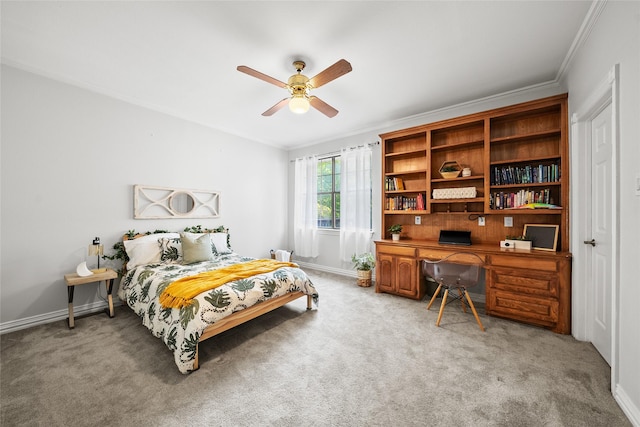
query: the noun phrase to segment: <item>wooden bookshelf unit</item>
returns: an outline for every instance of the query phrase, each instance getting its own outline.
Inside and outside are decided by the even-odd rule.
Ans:
[[[436,247],[440,229],[471,230],[473,245],[464,250],[481,249],[486,259],[486,309],[488,313],[549,327],[557,332],[570,333],[569,316],[570,307],[569,197],[568,129],[567,93],[519,104],[382,134],[382,240],[375,243],[378,261],[376,291],[392,293],[418,299],[424,298],[424,281],[420,269],[420,261],[425,255],[424,247]],[[499,242],[510,236],[522,236],[525,224],[550,224],[559,226],[557,252],[542,254],[538,250],[511,252],[501,251]],[[444,178],[439,169],[447,162],[454,162],[467,170],[463,177]],[[532,298],[549,310],[544,321],[531,320]],[[388,228],[394,224],[401,224],[403,228],[400,242],[392,242]],[[537,276],[551,284],[548,291],[542,291]],[[535,263],[536,259],[557,262],[551,270],[546,263]],[[505,286],[505,281],[514,281],[518,276],[519,286]],[[508,216],[513,227],[504,226]],[[479,225],[478,217],[483,217],[485,226]],[[500,305],[508,300],[509,309]],[[563,313],[561,322],[557,317],[558,312]],[[451,252],[452,248],[445,248],[443,253]]]

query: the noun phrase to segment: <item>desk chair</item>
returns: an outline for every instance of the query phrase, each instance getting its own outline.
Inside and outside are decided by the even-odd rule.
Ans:
[[[477,255],[473,253],[453,253],[440,260],[422,260],[422,271],[425,276],[431,277],[439,284],[431,299],[427,307],[429,309],[443,288],[444,292],[440,309],[435,326],[439,326],[448,297],[450,295],[455,299],[460,299],[463,310],[466,314],[466,306],[470,307],[481,331],[485,331],[471,299],[468,293],[467,288],[474,286],[478,283],[481,269],[484,263],[482,259]],[[448,290],[455,290],[456,288],[458,292],[458,296],[454,293],[450,294]]]

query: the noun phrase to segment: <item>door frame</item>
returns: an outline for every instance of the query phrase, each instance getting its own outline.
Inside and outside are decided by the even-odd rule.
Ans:
[[[594,317],[593,294],[593,284],[590,280],[590,252],[583,241],[591,239],[591,188],[586,186],[586,182],[591,182],[591,122],[610,102],[612,109],[612,182],[612,204],[611,208],[612,230],[611,242],[612,256],[611,283],[612,283],[611,308],[611,373],[612,391],[618,383],[619,333],[619,180],[618,172],[619,160],[619,64],[615,64],[600,83],[593,89],[588,97],[571,116],[571,200],[572,204],[571,227],[573,231],[571,239],[571,250],[573,254],[572,283],[572,335],[578,340],[591,341],[593,334],[592,322]]]

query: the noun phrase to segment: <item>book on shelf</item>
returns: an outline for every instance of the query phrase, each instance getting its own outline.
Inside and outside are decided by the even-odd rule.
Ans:
[[[417,195],[417,203],[416,201],[417,207],[416,205],[417,210],[425,210],[424,197],[422,196],[422,192]]]
[[[561,209],[561,207],[554,205],[554,200],[550,193],[550,189],[546,188],[538,191],[526,190],[520,190],[516,192],[494,192],[490,193],[490,209],[496,210],[505,209],[513,209],[530,208],[534,209],[538,208],[555,209]]]
[[[396,177],[386,177],[385,180],[385,191],[394,191],[405,190],[404,180],[403,182],[402,178]]]
[[[494,166],[490,175],[491,185],[531,184],[553,182],[559,182],[561,176],[560,171],[560,167],[558,163],[546,164],[518,166]]]
[[[425,210],[424,201],[426,197],[419,193],[415,196],[401,196],[387,197],[385,200],[385,210],[391,211],[414,210]]]

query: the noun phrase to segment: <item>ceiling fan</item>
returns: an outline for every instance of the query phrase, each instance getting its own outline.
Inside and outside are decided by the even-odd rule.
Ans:
[[[266,116],[270,116],[288,104],[291,111],[295,113],[302,114],[308,111],[310,105],[330,118],[336,116],[339,111],[334,108],[315,96],[310,95],[310,90],[318,88],[331,81],[353,70],[351,65],[347,60],[341,59],[312,78],[309,78],[301,73],[306,66],[305,62],[298,60],[294,61],[293,65],[297,72],[289,78],[287,84],[281,81],[243,65],[237,67],[237,70],[282,88],[286,88],[290,92],[291,96],[283,99],[267,110],[261,115]]]

